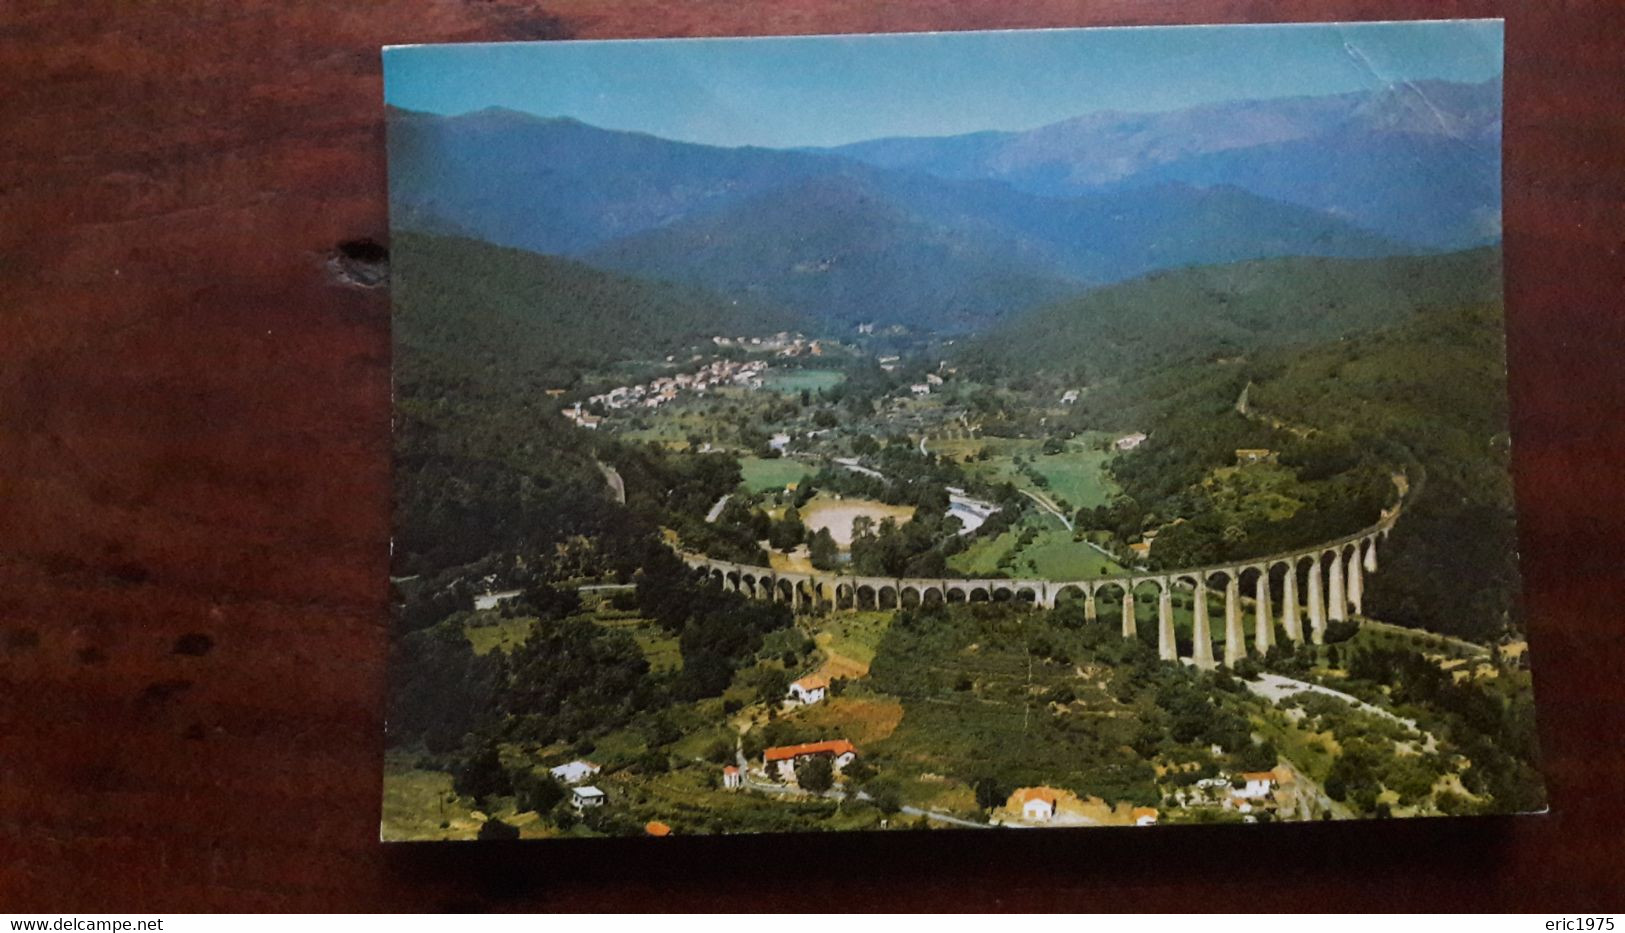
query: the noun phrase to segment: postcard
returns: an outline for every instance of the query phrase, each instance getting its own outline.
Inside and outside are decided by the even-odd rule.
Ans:
[[[821,831],[1110,827],[1505,814],[1543,810],[1529,654],[1520,605],[1505,377],[1501,244],[1502,22],[1479,20],[415,46],[386,49],[394,360],[394,611],[382,834],[385,840],[559,838]]]

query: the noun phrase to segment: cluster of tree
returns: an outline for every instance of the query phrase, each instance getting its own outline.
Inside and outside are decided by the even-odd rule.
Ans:
[[[640,614],[653,620],[665,630],[678,635],[684,668],[672,688],[674,695],[686,699],[720,695],[732,681],[737,670],[753,662],[766,633],[789,627],[794,619],[790,609],[782,603],[769,603],[751,600],[740,594],[727,592],[712,581],[699,582],[674,555],[654,556],[638,578],[637,597]]]
[[[421,416],[411,399],[401,398],[395,435],[396,517],[394,571],[396,575],[429,575],[503,551],[544,552],[570,535],[607,532],[616,521],[604,514],[609,501],[605,480],[586,451],[566,433],[573,430],[554,414],[543,411],[517,411],[512,427],[503,426],[507,416],[479,414],[485,409],[472,401],[447,396],[441,406],[450,413],[446,420]],[[454,429],[446,424],[461,416],[466,419]]]
[[[397,636],[391,645],[388,738],[393,745],[420,742],[431,754],[442,755],[458,750],[470,734],[492,723],[499,706],[498,698],[509,682],[509,672],[500,654],[475,655],[462,630],[460,615],[443,623]]]
[[[875,476],[837,466],[826,467],[813,478],[814,487],[845,495],[878,500],[892,505],[910,505],[922,510],[941,511],[947,508],[949,499],[947,486],[970,486],[962,467],[955,461],[920,453],[916,445],[906,437],[891,438],[883,447],[869,435],[862,435],[857,439],[864,452],[860,452],[883,476]]]
[[[667,704],[665,693],[632,637],[571,616],[579,607],[573,593],[549,595],[544,588],[529,594],[540,617],[527,641],[510,653],[475,654],[462,629],[464,617],[458,613],[438,624],[397,638],[392,648],[389,738],[394,744],[419,744],[432,755],[449,757],[454,773],[468,772],[466,792],[476,796],[508,792],[506,778],[491,777],[498,742],[519,740],[535,743],[587,741]]]
[[[894,736],[871,759],[884,770],[892,753],[909,762],[929,754],[947,773],[971,785],[990,777],[998,789],[1045,784],[1111,800],[1150,804],[1160,799],[1153,767],[1130,748],[1142,694],[1159,666],[1154,648],[1059,613],[1034,613],[1014,603],[935,605],[899,611],[879,645],[870,672],[869,685],[901,699],[909,711],[907,739]],[[1077,666],[1111,666],[1111,690],[1077,679]],[[1119,676],[1129,680],[1120,694],[1134,713],[1089,714],[1113,706]]]
[[[947,575],[947,558],[964,547],[957,533],[960,523],[957,517],[936,513],[917,513],[912,519],[901,524],[890,518],[884,518],[877,524],[864,515],[855,519],[850,548],[851,568],[859,575],[935,577]]]
[[[1544,803],[1543,785],[1538,772],[1539,753],[1533,701],[1527,678],[1506,670],[1496,678],[1458,680],[1429,659],[1412,651],[1368,647],[1347,652],[1350,681],[1386,686],[1396,704],[1439,721],[1450,744],[1473,763],[1461,778],[1472,793],[1489,795],[1500,812],[1536,810]]]
[[[828,571],[837,569],[840,565],[838,545],[828,528],[821,528],[808,539],[809,561],[815,569]]]
[[[671,452],[654,443],[637,444],[608,441],[603,443],[599,457],[615,467],[623,480],[627,507],[636,513],[656,517],[681,516],[702,520],[717,500],[737,488],[742,479],[739,462],[733,456],[722,453]]]

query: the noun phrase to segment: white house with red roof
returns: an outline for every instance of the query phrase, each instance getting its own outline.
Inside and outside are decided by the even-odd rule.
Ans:
[[[790,684],[787,694],[788,698],[803,705],[811,705],[819,702],[826,697],[830,682],[830,678],[820,674],[814,674],[798,679]]]
[[[728,765],[723,768],[722,785],[725,789],[735,789],[740,788],[743,784],[743,775],[739,768],[733,765]]]
[[[770,776],[776,775],[781,780],[794,780],[796,765],[814,757],[828,757],[831,761],[832,770],[838,773],[856,758],[857,751],[850,741],[838,739],[787,746],[771,747],[764,751],[764,764]]]
[[[1233,791],[1233,796],[1249,799],[1260,799],[1269,797],[1273,792],[1278,782],[1276,774],[1272,771],[1262,771],[1258,772],[1243,772],[1239,775],[1245,782],[1244,786]]]

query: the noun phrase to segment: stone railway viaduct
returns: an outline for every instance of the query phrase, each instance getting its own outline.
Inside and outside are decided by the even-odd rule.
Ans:
[[[762,600],[787,602],[796,610],[821,604],[841,610],[898,608],[938,602],[1024,601],[1053,610],[1063,596],[1083,599],[1085,620],[1096,621],[1099,597],[1110,594],[1122,605],[1122,637],[1136,637],[1138,622],[1135,595],[1147,588],[1156,594],[1159,654],[1165,660],[1178,660],[1171,596],[1175,588],[1189,589],[1193,596],[1193,664],[1205,669],[1233,665],[1248,654],[1242,589],[1252,589],[1251,629],[1253,650],[1262,654],[1274,644],[1275,630],[1272,602],[1272,576],[1281,578],[1280,621],[1289,641],[1322,643],[1327,624],[1362,612],[1365,575],[1377,572],[1377,542],[1386,539],[1405,505],[1402,501],[1384,512],[1377,523],[1353,534],[1304,549],[1232,563],[1177,570],[1114,575],[1085,580],[901,578],[782,571],[679,552],[688,567],[719,582],[724,589]],[[1210,588],[1223,591],[1224,657],[1215,660],[1208,597]]]

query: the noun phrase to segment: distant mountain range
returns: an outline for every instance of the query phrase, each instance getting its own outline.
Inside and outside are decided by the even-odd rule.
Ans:
[[[393,109],[389,133],[393,222],[397,229],[466,236],[541,253],[571,257],[621,274],[693,284],[835,322],[879,321],[938,331],[978,331],[1016,311],[1161,269],[1281,256],[1374,257],[1459,247],[1495,240],[1499,210],[1499,85],[1409,85],[1369,94],[1215,105],[1167,114],[1093,114],[1023,133],[983,133],[934,139],[877,140],[821,151],[711,147],[493,108],[451,118]]]
[[[1173,181],[1199,185],[1229,184],[1268,197],[1331,213],[1393,239],[1443,251],[1481,245],[1499,238],[1501,87],[1499,78],[1476,85],[1429,81],[1392,85],[1374,91],[1327,96],[1219,103],[1163,113],[1098,112],[1022,132],[984,132],[951,137],[878,139],[817,151],[850,157],[880,167],[924,172],[941,178],[997,180],[1034,194],[1060,197]]]

